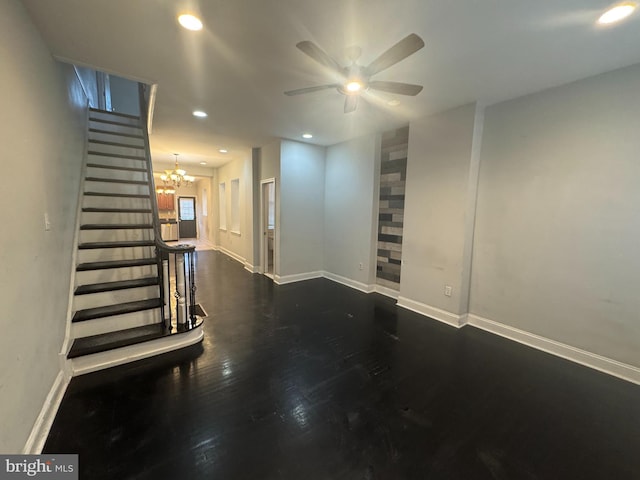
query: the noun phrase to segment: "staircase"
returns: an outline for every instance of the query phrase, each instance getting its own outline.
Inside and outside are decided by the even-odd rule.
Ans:
[[[71,333],[72,343],[67,355],[72,362],[74,373],[84,373],[146,356],[145,351],[149,349],[157,353],[174,349],[165,347],[176,342],[168,338],[196,327],[194,323],[171,326],[171,305],[163,300],[170,297],[168,255],[163,256],[157,246],[165,244],[155,237],[159,231],[155,198],[145,126],[141,118],[118,113],[89,109],[88,150],[79,224]],[[185,343],[186,339],[180,339],[179,344]]]

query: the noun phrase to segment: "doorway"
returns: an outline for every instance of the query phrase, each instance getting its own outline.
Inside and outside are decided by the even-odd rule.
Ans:
[[[178,213],[179,235],[179,239],[188,238],[197,238],[196,217],[196,201],[195,197],[178,197]]]
[[[273,279],[275,272],[275,235],[276,229],[275,200],[275,180],[274,178],[261,181],[261,229],[262,233],[261,240],[261,257],[262,273],[267,276]]]

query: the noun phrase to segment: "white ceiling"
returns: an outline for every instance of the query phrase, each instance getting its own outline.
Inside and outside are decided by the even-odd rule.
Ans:
[[[266,144],[275,137],[301,140],[302,132],[313,132],[312,144],[329,145],[370,132],[387,130],[407,123],[411,119],[474,101],[489,104],[640,62],[640,11],[620,25],[605,27],[595,25],[598,15],[611,4],[608,0],[222,0],[177,0],[23,0],[55,57],[158,85],[152,142],[153,159],[171,160],[171,152],[181,152],[181,163],[207,161],[210,167],[247,154],[250,148]],[[390,80],[425,85],[417,98],[367,92],[356,113],[343,114],[343,97],[334,90],[293,97],[284,96],[283,91],[332,82],[322,68],[294,46],[302,40],[312,40],[342,63],[346,46],[358,45],[363,51],[359,63],[366,64],[411,32],[422,36],[427,47],[376,76],[376,80]],[[190,32],[177,25],[177,13],[196,12],[206,25],[202,32]],[[190,114],[195,109],[207,110],[209,117],[201,121]],[[385,103],[396,97],[402,104],[391,108]],[[217,152],[221,147],[230,149],[226,156]]]

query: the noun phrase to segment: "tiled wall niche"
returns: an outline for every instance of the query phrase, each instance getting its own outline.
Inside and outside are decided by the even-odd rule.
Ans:
[[[409,126],[382,134],[379,209],[376,284],[398,291],[400,287],[404,209]]]

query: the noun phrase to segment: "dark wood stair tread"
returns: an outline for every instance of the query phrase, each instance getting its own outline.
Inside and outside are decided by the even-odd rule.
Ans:
[[[108,152],[104,152],[88,150],[88,155],[102,156],[109,157],[124,159],[142,161],[146,161],[146,157],[141,156],[118,154]]]
[[[75,295],[81,295],[128,289],[149,286],[154,286],[159,284],[159,277],[147,277],[137,279],[109,282],[81,285],[76,288]]]
[[[137,134],[125,133],[116,131],[106,130],[95,128],[89,128],[89,132],[94,133],[109,135],[119,136],[123,137],[139,139],[144,139],[143,135]]]
[[[87,163],[87,167],[94,168],[108,169],[115,170],[119,170],[133,172],[137,172],[146,173],[148,169],[142,168],[128,167],[113,165],[98,164],[92,163]]]
[[[156,324],[143,326],[81,338],[75,339],[67,358],[74,358],[133,345],[160,338],[167,336],[171,334],[160,322]]]
[[[156,243],[152,240],[134,240],[130,241],[122,241],[100,242],[88,242],[82,243],[78,245],[78,249],[87,249],[110,248],[120,248],[137,247],[154,246]]]
[[[90,191],[88,192],[84,192],[84,196],[102,196],[107,197],[130,198],[150,198],[150,195],[146,194],[135,194],[123,193],[101,192],[94,192]]]
[[[147,208],[111,208],[89,207],[84,207],[81,211],[88,213],[152,213],[152,210]]]
[[[140,259],[118,260],[94,262],[89,262],[78,264],[75,271],[86,271],[107,269],[135,267],[140,266],[144,266],[157,265],[157,261],[156,258],[144,258]]]
[[[162,302],[160,298],[155,298],[153,299],[149,299],[130,302],[120,303],[116,304],[79,310],[74,314],[72,321],[74,323],[112,316],[137,312],[161,307]]]
[[[125,184],[138,185],[147,185],[150,183],[147,181],[126,180],[122,179],[104,178],[94,177],[86,177],[85,180],[89,182],[117,183]]]
[[[138,145],[121,143],[117,142],[106,141],[94,139],[90,139],[87,141],[91,144],[95,144],[119,147],[137,149],[144,149],[144,145]]]
[[[80,226],[80,230],[105,230],[128,229],[152,229],[154,225],[150,224],[84,224]]]

